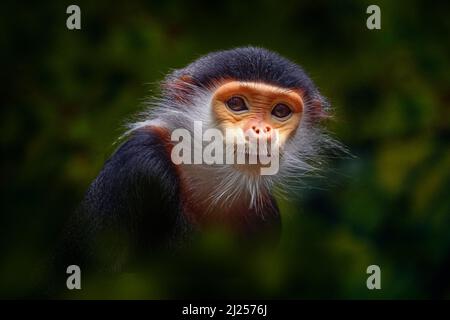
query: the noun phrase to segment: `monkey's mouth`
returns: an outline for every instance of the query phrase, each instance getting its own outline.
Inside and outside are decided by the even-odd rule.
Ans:
[[[234,144],[234,150],[236,154],[241,153],[239,154],[254,155],[268,155],[272,154],[272,150],[270,145],[266,145],[268,146],[266,148],[260,147],[256,145],[250,145],[249,143],[246,143],[242,144]]]
[[[267,164],[267,162],[271,160],[273,156],[278,156],[280,151],[278,148],[275,152],[268,144],[267,148],[256,148],[252,147],[248,144],[239,145],[235,144],[234,147],[234,158],[240,160],[244,159],[246,164],[262,165]]]

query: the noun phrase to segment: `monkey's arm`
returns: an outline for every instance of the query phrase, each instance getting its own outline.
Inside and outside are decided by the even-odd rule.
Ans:
[[[103,265],[105,268],[120,269],[121,261],[130,259],[130,256],[139,255],[136,251],[143,250],[147,251],[175,240],[178,232],[184,228],[184,224],[179,201],[179,182],[169,157],[168,151],[160,134],[153,130],[146,129],[137,131],[124,143],[117,150],[105,164],[99,175],[93,182],[89,188],[79,211],[74,220],[70,229],[69,240],[71,244],[69,249],[74,264],[85,262]],[[81,262],[74,261],[79,258]]]

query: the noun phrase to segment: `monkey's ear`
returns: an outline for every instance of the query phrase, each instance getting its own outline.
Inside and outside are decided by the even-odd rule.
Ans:
[[[332,117],[331,116],[329,112],[330,106],[329,102],[323,97],[321,96],[317,96],[312,99],[312,100],[310,104],[310,109],[309,113],[311,118],[314,122],[320,122],[328,119]]]
[[[178,77],[173,77],[165,82],[164,82],[162,86],[163,90],[173,98],[179,101],[185,101],[189,99],[193,95],[194,91],[194,79],[190,76],[185,74]]]

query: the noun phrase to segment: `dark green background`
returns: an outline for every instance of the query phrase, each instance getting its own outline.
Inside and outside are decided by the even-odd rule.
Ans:
[[[66,7],[73,2],[42,2],[38,5],[27,5],[18,1],[1,4],[0,41],[2,68],[2,98],[0,139],[2,148],[0,242],[0,298],[45,297],[45,286],[53,279],[47,267],[64,222],[81,200],[84,192],[114,148],[112,144],[123,131],[123,123],[143,108],[143,99],[158,91],[157,84],[170,69],[181,67],[209,51],[248,45],[262,46],[280,53],[302,65],[335,108],[335,120],[329,127],[355,157],[333,160],[324,178],[308,180],[294,201],[280,201],[284,225],[282,242],[279,249],[269,249],[243,256],[236,255],[239,245],[220,233],[207,234],[189,256],[165,258],[150,265],[145,272],[123,274],[112,281],[100,279],[74,295],[78,297],[143,298],[191,297],[344,298],[450,298],[450,94],[449,5],[432,1],[285,1],[264,0],[255,2],[235,1],[211,1],[144,1],[115,4],[108,1],[76,2],[82,10],[82,31],[69,31],[66,27]],[[366,7],[374,2],[382,8],[382,30],[371,31],[366,28]],[[369,291],[366,287],[366,267],[372,264],[380,265],[382,273],[382,291]],[[74,294],[61,292],[57,298]]]

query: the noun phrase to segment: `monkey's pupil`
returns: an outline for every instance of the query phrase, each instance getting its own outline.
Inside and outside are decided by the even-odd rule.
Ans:
[[[232,97],[226,101],[227,105],[231,110],[236,111],[240,111],[247,110],[247,107],[243,98],[239,97]]]
[[[273,108],[272,113],[273,115],[278,118],[284,118],[290,115],[292,111],[291,110],[289,107],[284,104],[278,104]]]

